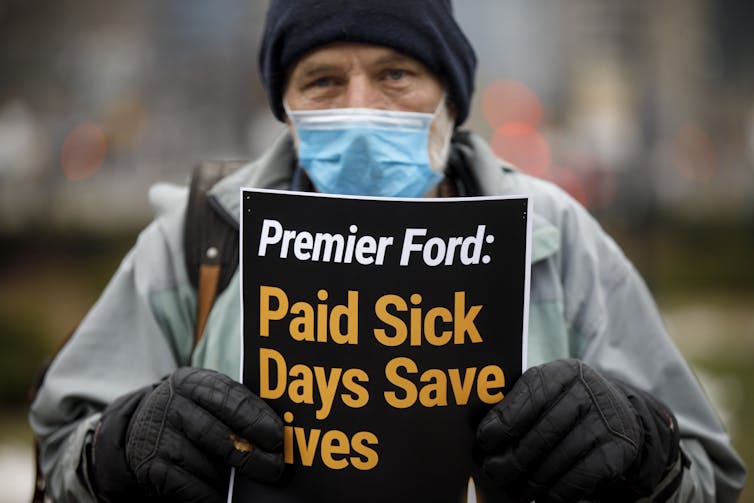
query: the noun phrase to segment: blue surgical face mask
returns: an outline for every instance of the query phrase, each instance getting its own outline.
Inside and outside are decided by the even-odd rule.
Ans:
[[[298,161],[320,193],[397,197],[422,197],[443,178],[430,167],[428,145],[430,126],[436,114],[348,108],[305,111],[287,111],[298,140]]]

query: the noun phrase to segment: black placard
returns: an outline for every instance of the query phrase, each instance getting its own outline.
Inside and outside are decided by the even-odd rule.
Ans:
[[[479,501],[498,501],[499,496],[482,473],[474,443],[476,426],[485,413],[498,402],[521,374],[525,353],[528,306],[530,203],[526,197],[398,200],[323,196],[315,194],[242,189],[241,258],[243,323],[242,380],[252,391],[262,396],[285,421],[286,471],[283,481],[271,487],[233,476],[230,495],[233,502],[370,502],[403,501],[466,502],[471,483]]]

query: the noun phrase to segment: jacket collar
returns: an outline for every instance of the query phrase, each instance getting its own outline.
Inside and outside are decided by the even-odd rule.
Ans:
[[[462,131],[457,133],[454,139],[466,147],[461,149],[466,157],[466,161],[469,166],[474,166],[474,173],[477,179],[481,194],[486,196],[503,195],[528,195],[517,190],[512,182],[514,173],[518,170],[510,164],[496,157],[487,143],[480,137],[472,133]],[[531,262],[533,263],[546,258],[557,252],[560,248],[560,231],[547,218],[537,211],[536,205],[533,205],[532,228],[532,249]]]
[[[238,227],[240,211],[240,187],[247,187],[264,188],[286,190],[290,188],[290,181],[293,175],[295,164],[294,150],[292,137],[287,133],[283,133],[259,159],[250,163],[216,183],[208,192],[208,198],[213,207],[221,212],[230,223]]]

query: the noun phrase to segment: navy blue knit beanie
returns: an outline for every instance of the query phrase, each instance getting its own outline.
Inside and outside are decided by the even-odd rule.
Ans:
[[[388,47],[410,56],[421,62],[445,84],[456,111],[456,124],[461,124],[467,117],[474,86],[476,56],[469,42],[454,19],[450,0],[271,0],[267,15],[264,34],[259,54],[259,69],[271,108],[275,116],[282,121],[285,117],[282,100],[287,73],[293,63],[313,49],[331,43],[344,41],[368,43]]]

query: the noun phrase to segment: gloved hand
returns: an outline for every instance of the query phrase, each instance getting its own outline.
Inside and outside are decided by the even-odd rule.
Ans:
[[[226,502],[230,466],[235,467],[239,475],[264,482],[273,482],[279,478],[283,469],[283,423],[270,407],[243,385],[222,374],[207,369],[181,368],[157,385],[138,390],[115,401],[106,408],[94,436],[89,464],[89,475],[98,500],[108,502],[143,501]]]
[[[485,455],[483,466],[488,475],[513,501],[566,502],[583,500],[630,501],[653,494],[663,481],[662,497],[666,497],[676,489],[681,480],[679,436],[675,419],[669,410],[648,394],[636,390],[621,382],[608,379],[578,360],[557,360],[526,371],[503,400],[484,417],[477,430],[477,441]]]

